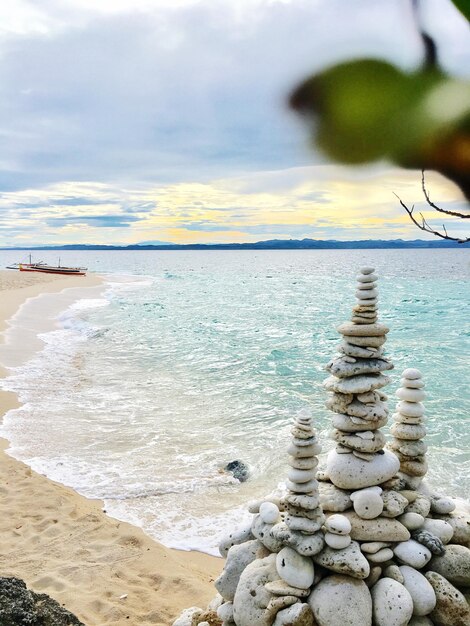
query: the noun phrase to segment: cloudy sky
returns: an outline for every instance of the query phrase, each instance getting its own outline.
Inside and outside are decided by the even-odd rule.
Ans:
[[[409,70],[420,63],[422,50],[411,19],[409,0],[118,0],[12,0],[0,3],[0,246],[58,243],[221,242],[302,237],[348,239],[426,237],[409,224],[392,192],[421,207],[420,173],[400,170],[384,163],[366,169],[352,170],[335,166],[309,148],[306,129],[285,104],[291,88],[311,73],[341,60],[364,56],[383,58]],[[423,18],[439,45],[441,62],[453,74],[463,77],[470,67],[469,26],[448,0],[426,0]],[[454,185],[437,175],[428,174],[433,197],[450,208],[461,205],[462,197]],[[452,232],[458,235],[461,224],[456,223]]]

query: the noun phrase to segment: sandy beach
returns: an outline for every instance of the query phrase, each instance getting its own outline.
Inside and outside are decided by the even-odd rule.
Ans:
[[[102,502],[88,500],[66,487],[33,472],[29,467],[6,454],[7,441],[1,439],[0,470],[2,478],[0,508],[0,575],[6,577],[14,576],[23,579],[32,590],[48,594],[72,612],[88,626],[154,625],[168,626],[184,608],[194,605],[205,606],[215,594],[212,582],[222,568],[222,560],[199,553],[170,550],[147,537],[140,529],[110,518],[104,513]],[[28,274],[12,271],[0,271],[0,333],[7,329],[7,321],[27,299],[46,293],[58,292],[71,287],[93,287],[102,283],[98,276],[64,277],[41,274]],[[0,391],[0,415],[18,406],[16,397],[8,392]],[[5,370],[0,370],[0,375],[5,376]]]

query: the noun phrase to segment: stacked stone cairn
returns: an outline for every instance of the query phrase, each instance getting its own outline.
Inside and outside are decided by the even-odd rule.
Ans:
[[[418,488],[427,472],[428,466],[425,456],[427,447],[423,440],[426,433],[424,423],[424,407],[422,403],[426,396],[423,390],[424,385],[421,372],[416,369],[408,368],[402,374],[401,387],[395,392],[399,400],[396,406],[396,413],[392,415],[395,423],[390,430],[394,438],[388,447],[393,451],[400,461],[400,474],[406,482],[407,486],[411,488]]]
[[[393,438],[387,449],[381,428],[387,423],[386,397],[382,390],[390,380],[382,373],[394,367],[382,353],[388,329],[377,321],[377,279],[372,268],[363,268],[358,278],[357,301],[351,321],[338,327],[343,337],[338,356],[325,366],[331,375],[324,383],[330,395],[326,406],[334,412],[331,437],[335,443],[323,470],[317,467],[320,448],[310,415],[302,412],[295,419],[288,451],[290,468],[283,497],[270,496],[247,505],[254,518],[247,526],[233,531],[220,545],[220,552],[226,559],[224,570],[215,583],[218,593],[205,611],[196,607],[186,610],[172,626],[376,626],[470,626],[470,504],[460,501],[458,507],[453,499],[433,492],[423,479],[426,473],[424,416],[422,375],[415,369],[404,370],[392,432]]]

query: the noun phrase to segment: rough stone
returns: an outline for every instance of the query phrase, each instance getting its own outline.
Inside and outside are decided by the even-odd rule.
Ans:
[[[251,529],[251,522],[247,525],[239,528],[235,530],[222,540],[219,545],[219,551],[222,557],[226,557],[230,548],[235,545],[237,545],[253,539],[255,539]]]
[[[385,444],[385,437],[381,431],[366,431],[354,434],[348,433],[344,433],[338,430],[334,430],[331,434],[331,438],[338,443],[351,449],[370,454],[377,452],[383,448]]]
[[[389,361],[385,359],[362,359],[358,358],[351,362],[350,357],[337,357],[327,364],[326,369],[335,376],[342,378],[359,375],[372,374],[393,369],[393,364]]]
[[[410,532],[401,524],[395,519],[378,517],[372,520],[367,520],[361,519],[355,512],[349,511],[342,513],[350,520],[352,528],[351,533],[352,539],[360,541],[373,542],[371,541],[398,542],[410,540]]]
[[[408,500],[398,492],[393,490],[387,490],[383,492],[382,497],[384,504],[383,517],[396,517],[402,514],[408,505]]]
[[[412,538],[428,548],[432,554],[440,556],[444,555],[446,550],[444,545],[442,541],[435,535],[427,531],[422,529],[417,530],[412,532]]]
[[[342,575],[332,575],[322,580],[314,588],[308,600],[318,626],[372,626],[372,600],[367,586],[363,581]]]
[[[324,511],[341,512],[351,508],[352,504],[349,493],[346,491],[338,488],[331,483],[323,482],[319,482],[319,489],[320,503]]]
[[[466,600],[464,595],[442,576],[436,572],[428,572],[424,575],[433,588],[436,596],[436,605],[430,616],[433,623],[437,626],[468,626],[470,623],[470,607]]]
[[[85,626],[75,616],[46,594],[39,594],[28,590],[25,583],[17,578],[2,578],[0,580],[0,625],[5,626]]]
[[[387,422],[387,416],[374,421],[342,414],[334,414],[332,417],[332,423],[335,428],[348,432],[356,433],[358,432],[369,431],[371,428],[378,429],[384,426]]]
[[[392,426],[390,430],[393,436],[399,439],[411,440],[415,440],[422,439],[426,434],[426,428],[421,424],[406,424],[395,422]]]
[[[253,626],[255,623],[258,626],[272,626],[273,618],[273,612],[266,609],[274,596],[265,589],[266,583],[271,582],[279,578],[276,568],[276,556],[273,554],[265,558],[256,560],[249,564],[242,573],[236,591],[233,603],[233,608],[234,620],[238,626]],[[294,601],[298,601],[296,597]]]
[[[348,336],[348,341],[350,336],[365,336],[369,337],[378,336],[383,336],[389,332],[389,328],[382,324],[377,323],[364,326],[358,326],[350,322],[346,322],[337,327],[337,331],[344,336]]]
[[[397,581],[390,578],[382,578],[372,587],[371,592],[373,607],[374,626],[406,626],[411,618],[413,613],[413,601],[411,596],[405,587]]]
[[[259,515],[253,519],[252,530],[253,536],[257,539],[267,548],[272,552],[279,552],[280,549],[282,549],[282,545],[272,534],[273,524],[268,524],[263,521]]]
[[[241,574],[248,564],[257,559],[266,557],[269,554],[265,547],[257,540],[252,540],[241,544],[233,546],[229,549],[226,562],[223,570],[219,577],[215,580],[214,585],[225,601],[233,601],[235,593]]]
[[[339,379],[334,376],[327,378],[323,383],[325,388],[329,391],[334,391],[338,393],[356,394],[363,393],[383,387],[389,383],[391,379],[389,377],[380,373],[378,374],[361,375],[348,378]]]
[[[328,547],[325,547],[322,552],[313,557],[314,562],[336,573],[345,574],[355,578],[362,579],[366,578],[370,572],[370,566],[367,560],[361,551],[358,542],[352,541],[347,547],[339,550]]]
[[[433,556],[428,566],[428,569],[439,573],[455,586],[460,587],[470,587],[470,550],[463,545],[447,544],[445,554],[438,556]]]
[[[297,603],[287,608],[283,609],[278,612],[272,626],[314,626],[312,609],[305,603]]]
[[[302,598],[308,596],[310,592],[309,589],[301,589],[290,585],[286,582],[281,579],[266,584],[265,587],[271,594],[281,596],[287,595],[296,596]]]
[[[299,531],[293,531],[284,523],[279,523],[272,528],[271,533],[276,540],[282,545],[283,544],[293,548],[302,556],[312,556],[322,550],[324,546],[324,538],[322,533],[317,533],[309,535],[303,533]]]

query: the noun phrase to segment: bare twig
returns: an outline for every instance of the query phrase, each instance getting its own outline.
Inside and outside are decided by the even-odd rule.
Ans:
[[[450,236],[447,232],[445,225],[443,225],[444,233],[433,229],[429,224],[424,217],[422,213],[420,213],[421,223],[418,222],[414,215],[414,205],[410,208],[406,205],[398,195],[394,192],[401,205],[405,210],[414,224],[423,231],[427,232],[443,239],[455,241],[461,244],[470,243],[470,237],[460,238]]]
[[[441,208],[432,202],[430,198],[429,193],[426,188],[425,181],[425,172],[426,171],[422,170],[422,189],[426,200],[428,204],[437,211],[449,215],[458,217],[464,219],[470,219],[470,213],[466,213],[466,214]]]

